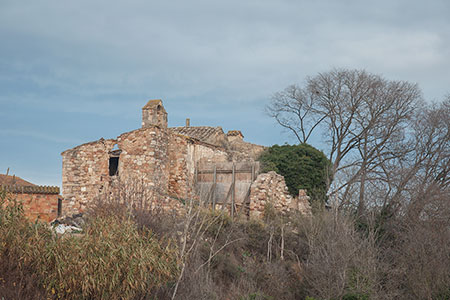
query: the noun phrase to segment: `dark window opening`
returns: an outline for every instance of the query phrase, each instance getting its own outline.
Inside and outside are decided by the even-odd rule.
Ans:
[[[114,176],[118,175],[118,169],[119,161],[119,157],[110,157],[109,162],[109,174],[110,176]]]
[[[60,217],[61,217],[62,213],[62,199],[60,198],[58,198],[57,207],[57,216]]]

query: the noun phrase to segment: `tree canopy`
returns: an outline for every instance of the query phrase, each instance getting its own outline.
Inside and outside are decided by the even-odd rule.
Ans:
[[[289,193],[294,196],[298,195],[299,189],[306,189],[308,194],[312,200],[318,200],[322,202],[326,202],[326,193],[331,178],[330,171],[331,164],[325,155],[320,151],[308,144],[304,143],[297,145],[275,145],[264,151],[260,157],[263,172],[274,171],[284,176]]]

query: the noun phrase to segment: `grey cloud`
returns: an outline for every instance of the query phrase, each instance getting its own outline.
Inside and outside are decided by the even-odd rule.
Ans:
[[[24,59],[26,76],[41,85],[55,86],[83,97],[94,97],[100,94],[128,91],[140,94],[156,93],[170,97],[196,97],[214,92],[220,97],[256,99],[267,98],[273,92],[304,77],[332,67],[360,67],[389,76],[404,75],[426,87],[439,75],[448,74],[449,24],[447,20],[449,6],[446,1],[432,1],[428,3],[409,1],[348,1],[226,1],[174,1],[168,2],[130,1],[125,3],[105,1],[74,1],[70,2],[36,1],[24,5],[10,1],[3,5],[0,14],[0,35],[9,33],[10,42],[28,48]],[[43,67],[48,69],[46,76],[42,76]],[[424,69],[433,74],[422,74]]]

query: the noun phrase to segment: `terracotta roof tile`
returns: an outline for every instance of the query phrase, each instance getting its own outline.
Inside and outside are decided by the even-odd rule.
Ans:
[[[204,126],[197,126],[195,127],[174,127],[170,128],[171,131],[181,134],[197,139],[204,142],[211,142],[211,139],[220,134],[225,134],[220,126],[216,127]]]

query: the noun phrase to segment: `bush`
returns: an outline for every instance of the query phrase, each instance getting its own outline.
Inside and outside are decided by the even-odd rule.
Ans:
[[[304,267],[305,284],[309,295],[319,299],[370,299],[378,299],[380,279],[377,270],[378,260],[377,262],[378,253],[373,235],[365,236],[358,233],[355,229],[354,222],[348,217],[327,212],[323,212],[299,224],[299,230],[308,244]]]
[[[298,196],[298,189],[306,189],[308,194],[313,201],[318,200],[322,202],[326,202],[327,183],[331,181],[330,166],[330,162],[322,152],[305,143],[298,145],[285,145],[281,146],[277,145],[272,146],[262,153],[259,159],[262,164],[262,172],[274,171],[284,176],[288,188],[291,195]]]

